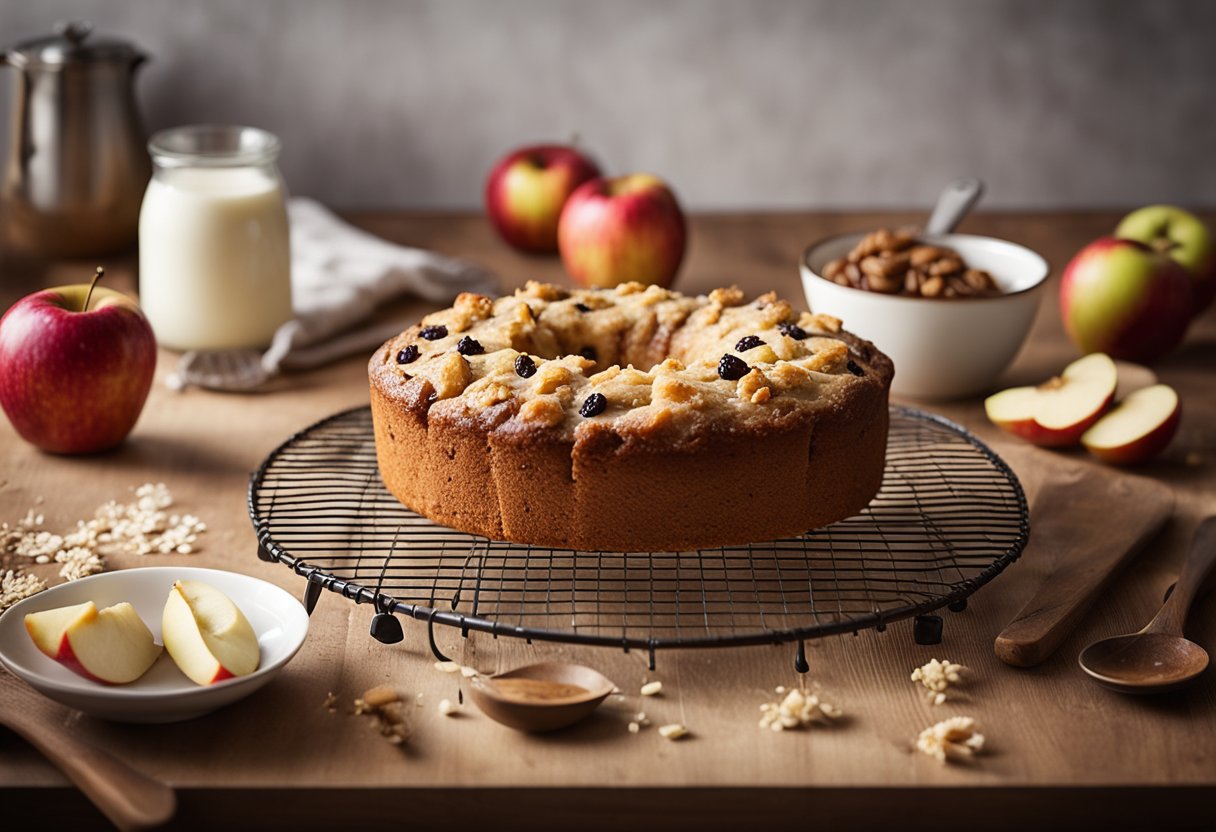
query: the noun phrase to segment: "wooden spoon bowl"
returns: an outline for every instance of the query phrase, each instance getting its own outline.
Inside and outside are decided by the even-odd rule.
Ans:
[[[533,733],[552,731],[572,725],[590,716],[615,688],[613,682],[592,668],[575,664],[546,662],[521,667],[492,676],[475,676],[470,679],[469,694],[476,705],[490,718],[515,730]]]
[[[1182,637],[1160,632],[1148,632],[1110,638],[1094,643],[1084,650],[1080,656],[1080,663],[1085,672],[1101,684],[1113,690],[1130,694],[1164,692],[1182,685],[1202,673],[1209,665],[1209,656],[1202,647]]]

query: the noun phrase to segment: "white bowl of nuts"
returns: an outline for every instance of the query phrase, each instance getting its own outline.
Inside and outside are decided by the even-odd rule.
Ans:
[[[919,236],[912,230],[868,232],[831,237],[807,248],[799,265],[810,310],[840,318],[849,330],[875,343],[896,364],[892,392],[901,396],[935,399],[957,398],[979,393],[990,387],[1018,352],[1032,324],[1050,268],[1042,256],[1022,246],[995,238],[958,234]]]

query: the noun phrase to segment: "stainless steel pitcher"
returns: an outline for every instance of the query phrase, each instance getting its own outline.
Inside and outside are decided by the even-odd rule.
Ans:
[[[134,94],[134,72],[147,56],[125,41],[91,36],[89,23],[72,22],[58,25],[54,35],[26,41],[0,54],[0,61],[16,70],[12,109],[11,136],[0,199],[0,214],[9,245],[46,257],[83,257],[117,253],[135,248],[141,200],[150,175],[150,163]]]

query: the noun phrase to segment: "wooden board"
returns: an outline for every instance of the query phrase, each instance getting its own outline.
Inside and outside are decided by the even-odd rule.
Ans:
[[[1216,674],[1163,701],[1122,698],[1083,680],[1070,655],[1100,636],[1133,630],[1149,618],[1172,581],[1198,518],[1216,508],[1216,398],[1211,395],[1216,342],[1216,311],[1194,326],[1185,346],[1156,369],[1185,401],[1177,446],[1138,474],[1168,484],[1177,496],[1176,520],[1112,582],[1057,654],[1029,672],[1008,668],[992,652],[993,639],[1033,595],[1056,564],[1033,550],[973,597],[965,612],[945,615],[944,642],[932,648],[914,644],[909,623],[809,643],[810,680],[850,715],[839,728],[781,735],[759,730],[755,721],[775,685],[794,685],[793,646],[661,652],[653,674],[640,654],[437,632],[443,651],[488,671],[544,659],[578,660],[598,667],[627,694],[574,731],[548,737],[519,736],[468,710],[457,719],[439,716],[437,702],[457,697],[459,680],[434,670],[422,626],[405,621],[405,642],[387,647],[368,638],[371,609],[328,593],[319,601],[307,644],[280,676],[255,696],[207,718],[167,728],[107,724],[58,709],[52,720],[178,787],[186,816],[198,826],[252,816],[268,828],[300,819],[449,820],[468,812],[503,829],[617,822],[624,816],[642,828],[787,825],[827,819],[840,828],[937,824],[942,807],[959,807],[966,819],[985,811],[985,828],[1043,825],[1044,817],[1092,820],[1095,807],[1134,821],[1128,802],[1152,803],[1162,823],[1216,796]],[[164,353],[151,399],[129,444],[94,459],[50,457],[25,446],[0,418],[0,520],[17,520],[40,498],[49,526],[62,528],[144,481],[166,481],[183,509],[199,515],[211,526],[196,555],[115,559],[113,567],[177,564],[237,569],[301,594],[304,582],[282,566],[260,563],[244,500],[248,474],[286,435],[332,412],[368,401],[361,357],[287,380],[273,393],[254,396],[170,392],[161,383],[174,358]],[[771,288],[798,299],[797,256],[807,243],[826,234],[914,221],[916,216],[792,214],[693,217],[689,258],[679,286],[693,293],[735,281],[752,295]],[[483,219],[383,213],[360,215],[360,225],[394,240],[470,257],[492,267],[513,286],[528,278],[562,280],[560,262],[519,256],[501,246]],[[974,216],[961,230],[1007,237],[1040,250],[1058,271],[1079,246],[1113,227],[1117,215],[1010,215]],[[18,738],[0,731],[0,793],[37,812],[77,810],[63,779]],[[359,719],[321,707],[330,690],[346,705],[370,686],[387,682],[422,700],[406,750],[387,745]],[[913,736],[930,723],[960,713],[979,719],[992,752],[972,768],[944,767],[910,749]],[[1029,343],[1003,381],[1038,382],[1076,356],[1060,328],[1051,286]],[[1034,500],[1047,467],[985,421],[977,399],[927,408],[960,421],[1008,458]],[[955,701],[934,708],[907,678],[911,669],[936,655],[971,667],[970,682]],[[81,280],[94,264],[13,265],[0,270],[0,306],[34,287]],[[694,735],[680,744],[625,729],[637,709],[656,722],[683,721]],[[1189,631],[1200,644],[1216,646],[1216,608],[1196,610]],[[643,701],[637,690],[647,677],[664,681],[663,697]],[[109,263],[117,284],[133,286],[131,263]],[[1066,451],[1050,458],[1083,467],[1095,465],[1081,454]],[[417,307],[385,310],[405,323]]]
[[[1116,571],[1159,532],[1172,513],[1174,498],[1169,488],[1152,480],[1121,474],[1094,466],[1065,468],[1046,462],[1054,471],[1037,493],[1031,509],[1031,538],[1024,556],[1055,562],[1055,567],[1032,598],[996,638],[994,648],[999,659],[1012,666],[1033,667],[1050,657],[1091,607]],[[1053,452],[1041,451],[1045,458]]]

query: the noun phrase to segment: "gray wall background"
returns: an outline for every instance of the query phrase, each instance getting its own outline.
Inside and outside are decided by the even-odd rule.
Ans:
[[[497,156],[521,143],[577,135],[610,172],[651,170],[671,182],[687,206],[698,209],[912,207],[931,201],[946,179],[977,174],[988,181],[988,208],[1121,207],[1164,199],[1197,206],[1216,206],[1216,6],[1204,0],[671,0],[434,0],[88,0],[0,0],[0,40],[6,44],[47,31],[56,20],[84,16],[101,32],[128,36],[153,54],[138,83],[149,128],[204,121],[248,123],[279,133],[285,145],[282,166],[291,189],[342,207],[478,208],[485,174]]]

